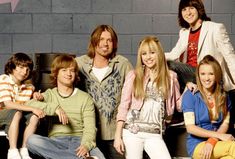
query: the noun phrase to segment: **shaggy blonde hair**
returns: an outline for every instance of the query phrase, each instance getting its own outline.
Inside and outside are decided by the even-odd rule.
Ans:
[[[80,79],[78,75],[78,71],[79,71],[77,63],[74,57],[75,57],[74,55],[66,54],[62,54],[57,56],[56,57],[53,61],[51,65],[51,72],[50,77],[51,81],[54,86],[57,86],[57,77],[60,69],[64,68],[68,68],[69,67],[74,66],[75,70],[75,79],[74,84],[75,86]]]

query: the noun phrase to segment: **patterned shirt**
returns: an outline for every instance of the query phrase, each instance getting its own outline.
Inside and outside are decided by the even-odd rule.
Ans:
[[[99,81],[94,74],[92,70],[93,59],[86,55],[76,58],[81,74],[80,76],[82,85],[82,89],[89,93],[93,98],[96,108],[98,111],[98,133],[100,133],[102,140],[113,140],[114,138],[116,126],[116,122],[117,108],[120,103],[122,88],[124,83],[125,77],[132,68],[131,63],[124,57],[120,55],[115,56],[112,60],[111,58],[108,65],[109,66],[108,70],[105,75],[102,81]]]
[[[201,28],[201,27],[199,28],[198,29],[194,31],[190,31],[188,43],[187,56],[187,64],[191,65],[192,67],[196,67],[197,65],[197,60],[198,48],[198,44]]]
[[[162,134],[162,130],[163,132],[165,128],[164,120],[165,114],[165,101],[161,91],[156,89],[156,84],[151,82],[148,82],[146,90],[146,97],[144,101],[143,105],[140,110],[136,109],[129,109],[125,126],[125,128],[129,129],[129,131],[135,134],[139,132],[145,132],[149,133]]]
[[[31,84],[27,84],[17,85],[13,80],[12,76],[10,75],[2,74],[4,75],[0,75],[0,103],[1,103],[0,107],[3,106],[2,102],[7,101],[11,101],[19,103],[23,103],[31,99],[34,90],[34,86]]]

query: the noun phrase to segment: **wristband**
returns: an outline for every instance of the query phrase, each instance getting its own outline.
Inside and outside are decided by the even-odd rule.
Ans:
[[[211,138],[207,138],[209,139],[205,142],[210,144],[214,147],[215,146],[218,140],[219,139]]]

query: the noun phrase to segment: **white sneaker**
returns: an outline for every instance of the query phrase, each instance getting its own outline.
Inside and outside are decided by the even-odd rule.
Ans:
[[[20,148],[19,152],[20,150],[20,154],[22,158],[23,159],[32,159],[29,155],[28,150],[25,146],[24,148]]]
[[[16,149],[9,149],[8,152],[7,159],[22,159],[18,150],[19,149],[14,148]]]
[[[98,157],[94,156],[90,156],[88,157],[84,158],[86,159],[100,159]]]

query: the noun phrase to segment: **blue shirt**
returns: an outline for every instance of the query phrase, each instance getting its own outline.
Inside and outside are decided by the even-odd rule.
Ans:
[[[200,92],[195,93],[194,95],[188,90],[184,93],[182,101],[182,109],[184,113],[187,112],[194,112],[195,118],[195,125],[207,130],[209,130],[216,131],[222,123],[224,118],[224,117],[222,112],[219,113],[219,118],[216,120],[217,121],[212,123],[209,116],[209,111],[202,97]],[[190,156],[192,156],[195,148],[199,143],[204,141],[208,139],[206,138],[202,138],[197,136],[191,135],[193,134],[188,134],[187,141],[187,150]],[[227,101],[227,107],[229,111],[231,107],[231,103],[229,99]]]

